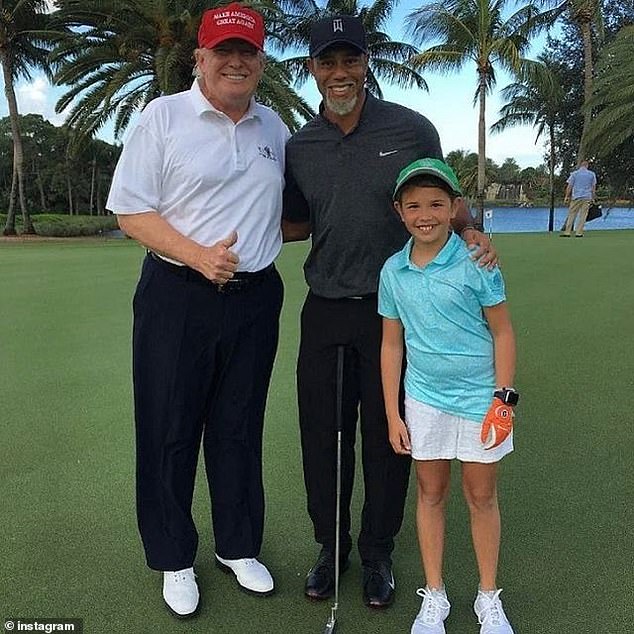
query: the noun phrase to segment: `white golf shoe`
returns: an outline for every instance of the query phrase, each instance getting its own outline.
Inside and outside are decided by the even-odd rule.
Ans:
[[[499,590],[487,592],[479,591],[474,603],[474,610],[478,618],[479,624],[481,625],[480,634],[514,634],[514,631],[505,613],[499,596],[502,590],[498,589]]]
[[[179,618],[185,618],[193,615],[197,610],[199,602],[199,592],[195,577],[193,567],[177,571],[167,571],[163,572],[163,597],[166,604],[173,615]]]
[[[249,593],[261,596],[267,596],[274,593],[274,582],[272,577],[267,568],[255,558],[229,559],[224,559],[215,554],[217,566],[225,572],[232,572],[235,576],[240,588]]]
[[[419,612],[411,628],[411,634],[445,634],[444,622],[448,615],[451,607],[444,589],[440,590],[426,588],[421,588],[416,591],[417,595],[423,598],[422,604]]]

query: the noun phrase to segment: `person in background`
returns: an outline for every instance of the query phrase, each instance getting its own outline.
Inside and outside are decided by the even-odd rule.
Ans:
[[[596,175],[593,171],[588,169],[589,163],[586,159],[580,162],[579,168],[571,173],[568,179],[564,198],[564,202],[569,203],[569,209],[561,237],[570,237],[574,229],[575,221],[578,217],[575,233],[575,237],[583,237],[585,224],[589,208],[595,196],[597,180]]]
[[[394,181],[402,166],[422,155],[443,158],[438,133],[428,119],[414,111],[374,97],[365,88],[368,60],[366,34],[360,18],[337,14],[317,21],[311,29],[308,66],[323,99],[318,116],[293,135],[288,144],[283,218],[284,240],[313,239],[304,269],[309,291],[301,315],[300,346],[297,367],[297,387],[304,475],[308,510],[321,551],[305,580],[305,595],[311,599],[324,600],[334,594],[336,485],[335,386],[337,346],[344,345],[342,497],[341,508],[341,571],[347,568],[352,547],[350,505],[354,479],[356,426],[360,418],[362,465],[365,491],[358,545],[363,571],[363,601],[372,608],[385,608],[393,602],[395,587],[391,556],[402,521],[410,466],[409,456],[395,455],[390,446],[381,387],[380,364],[381,320],[377,312],[377,289],[380,270],[386,259],[402,247],[408,236],[392,209],[391,195]],[[486,237],[473,229],[469,211],[462,204],[452,225],[469,243],[481,245],[474,255],[484,264],[494,264],[497,255]]]
[[[263,539],[264,499],[262,476],[262,438],[265,403],[278,339],[278,322],[283,293],[282,283],[273,263],[282,246],[280,222],[284,176],[284,148],[289,132],[277,114],[253,100],[264,66],[264,26],[261,14],[235,3],[203,13],[195,56],[197,77],[189,91],[156,99],[148,105],[126,143],[115,172],[107,207],[117,214],[121,229],[148,249],[134,298],[133,362],[137,471],[137,517],[148,566],[163,573],[163,599],[176,617],[189,617],[198,610],[199,592],[193,568],[199,537],[190,511],[201,439],[211,500],[216,562],[224,570],[234,574],[240,588],[260,596],[274,592],[274,580],[266,567],[257,560]]]
[[[383,318],[381,369],[390,442],[397,455],[411,455],[415,462],[418,486],[416,521],[426,585],[417,592],[424,600],[411,629],[411,634],[445,634],[444,621],[451,610],[442,576],[445,527],[445,508],[449,493],[451,460],[459,460],[462,468],[462,487],[470,511],[472,539],[480,577],[474,608],[483,634],[514,634],[502,605],[496,580],[500,539],[500,515],[497,497],[497,465],[501,458],[513,450],[512,432],[513,408],[519,397],[513,386],[515,370],[515,339],[505,299],[505,285],[499,267],[491,271],[475,265],[465,244],[450,229],[462,193],[457,177],[447,164],[435,158],[423,158],[408,165],[398,176],[394,193],[394,206],[411,237],[403,249],[388,259],[381,272],[379,291],[379,311]],[[401,411],[399,395],[405,355],[405,416]]]

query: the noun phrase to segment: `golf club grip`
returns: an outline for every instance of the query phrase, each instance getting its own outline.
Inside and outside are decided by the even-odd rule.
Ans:
[[[336,431],[342,431],[343,427],[343,387],[344,363],[345,347],[342,345],[337,345],[337,352],[336,387]]]

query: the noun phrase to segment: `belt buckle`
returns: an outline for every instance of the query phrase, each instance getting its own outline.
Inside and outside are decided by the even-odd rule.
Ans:
[[[234,292],[238,292],[249,285],[247,280],[231,279],[224,282],[226,283],[216,285],[219,293],[226,294],[230,294]]]

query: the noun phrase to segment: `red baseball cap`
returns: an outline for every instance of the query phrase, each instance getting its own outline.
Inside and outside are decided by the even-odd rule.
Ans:
[[[260,50],[263,50],[264,34],[264,24],[262,16],[257,12],[238,3],[234,2],[223,7],[208,10],[203,14],[198,34],[198,43],[200,48],[211,48],[228,39],[241,39],[251,44]]]

